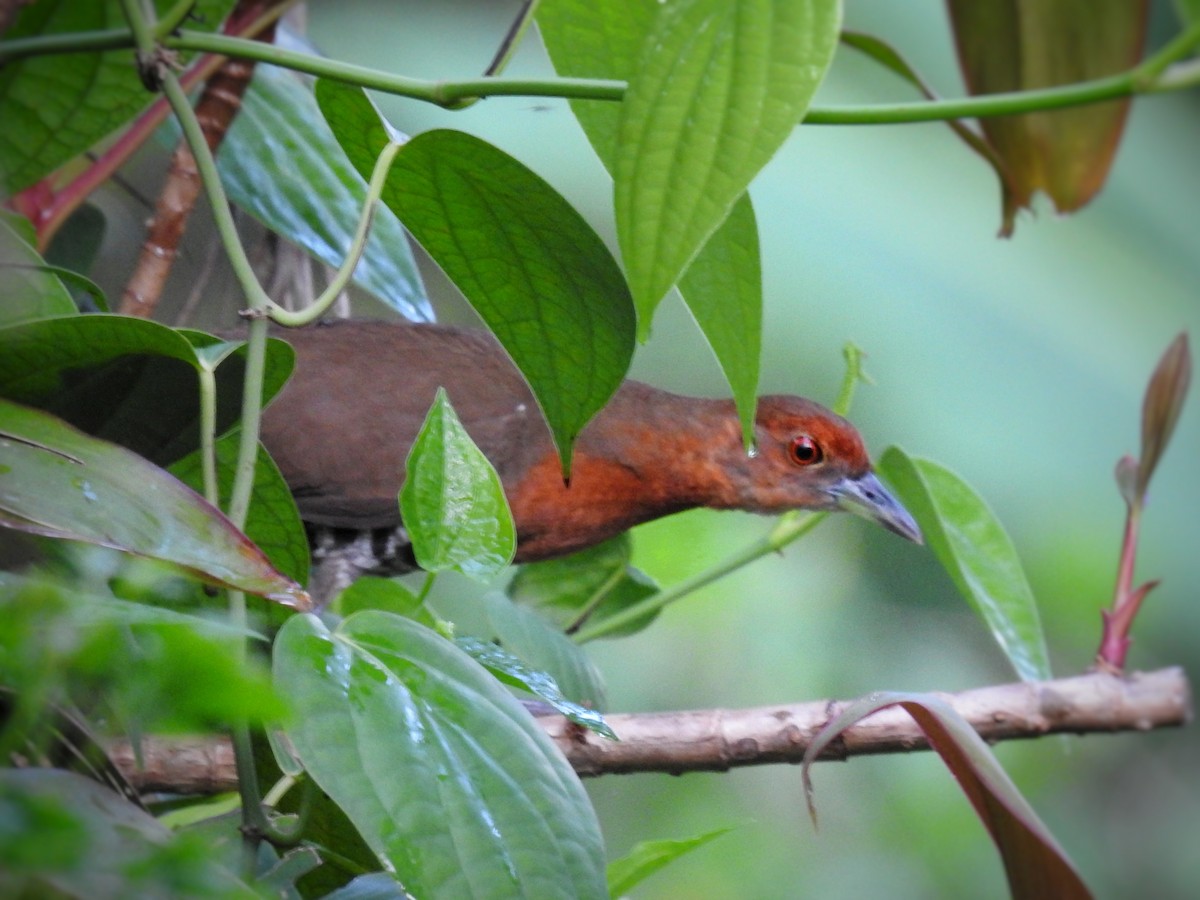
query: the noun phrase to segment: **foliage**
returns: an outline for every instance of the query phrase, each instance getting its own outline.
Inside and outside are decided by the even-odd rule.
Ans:
[[[109,897],[142,890],[228,896],[264,889],[312,894],[318,877],[334,878],[339,896],[598,896],[627,889],[675,857],[725,832],[645,845],[606,871],[598,820],[570,766],[507,688],[544,698],[579,725],[606,734],[603,680],[577,644],[594,637],[628,635],[652,625],[659,610],[706,580],[663,591],[631,565],[627,537],[568,560],[522,569],[507,589],[481,599],[486,626],[459,640],[425,600],[394,586],[359,584],[333,604],[334,613],[289,615],[269,641],[250,627],[243,590],[303,609],[307,541],[289,494],[256,442],[258,405],[280,388],[292,364],[286,344],[267,340],[262,317],[285,318],[259,287],[222,200],[221,181],[241,206],[350,278],[361,256],[360,286],[409,316],[430,306],[406,251],[390,260],[364,229],[379,204],[395,241],[402,223],[492,329],[529,381],[568,470],[574,438],[618,386],[664,295],[678,285],[728,378],[749,444],[759,367],[762,296],[758,230],[747,187],[802,120],[822,118],[812,99],[833,59],[842,13],[838,0],[679,1],[591,4],[547,0],[537,21],[560,77],[539,86],[499,81],[438,85],[393,79],[237,37],[211,35],[233,4],[212,2],[195,11],[204,28],[170,20],[180,5],[127,3],[110,0],[86,20],[65,3],[30,6],[0,42],[0,118],[22,122],[0,141],[0,178],[15,207],[32,215],[0,221],[5,297],[0,323],[0,523],[32,536],[23,547],[37,562],[1,579],[0,682],[14,697],[0,726],[0,747],[41,766],[5,772],[0,794],[7,888]],[[255,322],[246,344],[120,316],[77,312],[74,290],[105,306],[84,276],[47,264],[39,252],[52,235],[37,210],[81,201],[89,182],[59,168],[146,113],[141,83],[164,92],[190,145]],[[364,85],[463,107],[491,90],[566,96],[614,181],[613,203],[624,272],[584,217],[534,171],[478,136],[440,128],[403,140],[365,96]],[[79,743],[59,721],[77,711],[125,731],[233,728],[241,778],[241,821],[217,815],[175,835],[119,791],[45,766]],[[940,560],[1024,678],[1045,677],[1050,668],[1033,597],[1011,543],[982,499],[943,466],[889,450],[882,468],[912,507]],[[413,454],[401,504],[422,567],[493,578],[512,558],[515,536],[496,477],[439,395]],[[165,52],[230,51],[321,76],[312,90],[275,70],[259,79],[219,170],[204,146]],[[986,747],[971,745],[972,765],[955,769],[994,786],[966,790],[997,837],[1014,892],[1034,895],[1046,881],[1086,893],[1068,860],[1000,772]],[[1132,95],[1200,40],[1195,25],[1156,59],[1100,82],[972,107],[982,113]],[[1179,412],[1190,368],[1176,354],[1174,388],[1160,388],[1148,408],[1142,466],[1119,477],[1134,516]],[[296,759],[278,749],[281,777],[267,804],[259,794],[249,730],[282,721]],[[787,516],[764,541],[713,569],[710,581],[811,531],[822,517]],[[302,160],[308,186],[258,184],[277,168],[280,136]],[[884,44],[857,41],[874,59],[918,85],[921,78]],[[296,781],[321,812],[284,813],[279,799]],[[945,742],[955,723],[930,717],[930,702],[899,698]],[[1055,143],[1094,139],[1092,118],[1079,127],[1057,118]],[[991,25],[967,18],[956,4],[959,44],[968,47]],[[983,127],[998,151],[1041,139]],[[227,611],[219,611],[194,579],[232,589]],[[1102,183],[1111,153],[1084,165],[1084,179]],[[1124,640],[1145,588],[1120,608]],[[317,833],[316,819],[331,810],[351,824]],[[1118,68],[1105,62],[1067,75],[1082,81]],[[259,644],[269,644],[273,687],[260,672]],[[94,556],[77,541],[118,549],[129,556]],[[1040,181],[1005,201],[1006,220]],[[383,872],[360,872],[363,843]],[[1103,124],[1112,150],[1124,113]],[[60,80],[44,74],[60,57],[72,60]],[[999,795],[1011,813],[990,818]]]

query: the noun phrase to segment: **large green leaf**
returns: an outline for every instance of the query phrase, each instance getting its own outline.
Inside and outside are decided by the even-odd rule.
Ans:
[[[439,390],[407,458],[405,479],[398,501],[418,565],[430,572],[452,569],[481,579],[497,574],[512,561],[516,548],[516,530],[498,474],[467,433],[450,404],[443,388]]]
[[[911,715],[956,778],[999,850],[1013,898],[1025,900],[1054,897],[1063,900],[1083,900],[1092,896],[1068,857],[1001,767],[991,749],[958,712],[944,700],[927,694],[881,693],[865,697],[846,708],[815,737],[805,756],[802,770],[806,796],[815,821],[809,772],[812,762],[844,730],[882,708],[899,705]]]
[[[151,321],[123,316],[96,314],[26,322],[0,330],[0,396],[49,411],[91,435],[121,444],[163,466],[181,458],[198,446],[199,407],[197,374],[200,364],[195,346],[218,341],[199,332],[182,332]],[[240,414],[245,350],[240,347],[217,368],[218,434],[232,426]],[[283,341],[268,341],[263,398],[273,397],[291,372],[295,354]]]
[[[507,154],[477,138],[456,131],[438,130],[415,136],[396,157],[382,198],[458,287],[500,341],[526,378],[547,420],[567,472],[572,444],[585,423],[605,404],[623,380],[632,355],[635,323],[630,294],[617,264],[598,236],[576,211],[541,178]],[[389,128],[361,90],[321,79],[316,86],[317,100],[344,150],[361,173],[368,174],[389,138]]]
[[[0,174],[0,196],[14,193],[33,183],[85,151],[107,135],[118,129],[155,98],[140,82],[132,48],[101,53],[65,53],[29,57],[0,66]],[[127,27],[119,0],[42,0],[24,7],[16,23],[3,36],[10,39]],[[221,24],[235,0],[197,0],[191,12],[189,27],[211,31]],[[154,6],[162,13],[177,5],[175,0],[155,0]]]
[[[962,594],[988,626],[1022,680],[1037,680],[1051,677],[1048,655],[1036,603],[1012,541],[983,499],[955,474],[930,460],[910,457],[897,447],[889,447],[876,465],[918,522],[927,543]]]
[[[964,78],[972,94],[987,94],[1058,86],[1108,76],[1132,67],[1142,55],[1149,3],[1140,0],[949,0],[948,7]],[[1011,234],[1018,209],[1029,207],[1034,193],[1041,189],[1052,199],[1058,212],[1072,212],[1087,203],[1102,188],[1121,137],[1129,107],[1129,99],[1047,112],[983,118],[980,125],[1007,172],[1001,235]]]
[[[310,87],[286,70],[260,64],[218,155],[218,168],[230,199],[260,221],[331,267],[341,266],[354,234],[366,193],[364,178],[350,165],[319,110]],[[354,273],[354,281],[410,320],[427,321],[434,317],[402,226],[389,208],[376,210],[368,243]]]
[[[743,194],[734,204],[728,216],[706,241],[702,249],[685,271],[679,285],[681,295],[709,343],[731,388],[743,430],[743,441],[748,448],[753,443],[762,335],[762,286],[760,253],[755,213],[748,194]]]
[[[628,80],[637,70],[643,45],[654,24],[662,5],[656,0],[611,0],[602,4],[587,0],[542,0],[536,12],[538,29],[556,72],[565,77],[598,78]],[[571,100],[571,108],[602,163],[611,172],[617,152],[621,105],[609,101]]]
[[[265,556],[215,508],[169,474],[122,447],[92,438],[43,411],[0,400],[0,524],[39,535],[89,542],[179,565],[210,581],[274,599],[286,605],[308,607],[308,598],[299,585],[273,568]]]
[[[412,895],[422,897],[606,897],[602,841],[593,810],[575,774],[555,746],[518,703],[484,669],[444,639],[406,618],[380,612],[361,612],[346,619],[331,633],[315,616],[292,616],[278,635],[274,663],[276,683],[298,714],[290,735],[304,765],[317,784],[341,806],[369,844]]]
[[[748,194],[743,194],[688,268],[679,285],[680,293],[712,348],[729,383],[742,423],[747,444],[753,435],[761,343],[762,293],[758,238],[753,208]],[[642,47],[661,5],[655,0],[618,0],[599,4],[581,0],[546,0],[537,11],[539,30],[557,72],[564,76],[629,80],[636,71]],[[621,106],[608,102],[571,100],[572,110],[604,166],[611,172],[615,161]]]
[[[617,155],[613,170],[617,233],[644,336],[658,301],[672,287],[751,182],[801,120],[831,61],[842,14],[839,0],[748,0],[734,4],[721,0],[681,0],[663,7],[646,41],[621,108]]]

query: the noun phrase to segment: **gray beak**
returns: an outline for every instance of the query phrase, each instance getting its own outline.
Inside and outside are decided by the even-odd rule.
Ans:
[[[878,523],[888,530],[918,544],[923,544],[923,536],[914,519],[900,503],[882,484],[874,473],[870,471],[858,478],[846,478],[829,489],[838,507]]]

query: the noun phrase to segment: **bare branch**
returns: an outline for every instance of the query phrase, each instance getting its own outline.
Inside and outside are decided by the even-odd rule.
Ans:
[[[556,716],[538,719],[581,776],[650,772],[723,771],[734,767],[778,763],[799,763],[815,734],[845,706],[842,702],[828,701],[735,710],[724,709],[605,716],[621,741],[612,742]],[[1043,682],[1009,684],[941,695],[989,741],[1036,738],[1047,734],[1137,731],[1184,725],[1192,719],[1190,688],[1182,668],[1174,667],[1122,677],[1100,672]],[[129,744],[123,741],[109,748],[114,760],[138,789],[201,793],[236,789],[236,775],[229,746],[222,738],[188,742],[153,738],[143,743],[144,769],[137,770]],[[900,709],[887,709],[848,729],[823,758],[842,759],[857,755],[905,752],[928,748],[914,721]]]

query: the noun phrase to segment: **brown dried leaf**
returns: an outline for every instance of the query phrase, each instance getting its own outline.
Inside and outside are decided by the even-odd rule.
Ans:
[[[1051,87],[1104,77],[1132,67],[1141,59],[1148,9],[1147,0],[947,0],[962,69],[969,92],[976,95]],[[1123,129],[1129,103],[1122,100],[1055,111],[982,119],[982,128],[1010,176],[1006,185],[1001,236],[1011,235],[1017,210],[1029,207],[1033,193],[1040,189],[1050,196],[1059,212],[1071,212],[1085,205],[1103,186]]]

